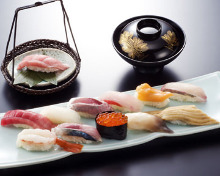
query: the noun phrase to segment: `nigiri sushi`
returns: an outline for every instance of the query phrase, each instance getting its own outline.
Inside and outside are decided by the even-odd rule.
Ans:
[[[46,117],[51,121],[56,124],[66,123],[70,123],[72,122],[76,123],[80,123],[80,118],[79,114],[75,111],[68,108],[52,105],[51,105],[41,109],[43,110],[39,113]]]
[[[50,130],[52,128],[56,126],[56,125],[52,123],[49,119],[42,115],[38,113],[25,110],[12,110],[7,112],[6,112],[1,120],[1,125],[3,126],[7,126],[14,125],[15,127],[28,128],[32,128],[36,129],[37,128],[42,129],[46,129]]]
[[[160,108],[164,107],[170,102],[169,99],[173,94],[168,92],[163,92],[154,88],[152,88],[149,84],[145,83],[141,84],[142,85],[137,86],[135,96],[136,96],[138,100],[142,101],[144,104],[145,105],[151,106],[155,107]]]
[[[124,112],[136,112],[141,111],[143,107],[143,103],[135,98],[134,96],[121,92],[113,91],[109,91],[107,92],[106,92],[102,95],[99,98],[99,99],[108,103],[114,110],[118,110]]]
[[[173,131],[167,127],[166,123],[160,118],[156,116],[142,112],[139,112],[135,113],[128,113],[124,114],[128,117],[128,128],[134,130],[144,130],[152,132],[161,132],[172,133]]]
[[[162,86],[161,90],[165,92],[170,92],[174,95],[169,98],[171,99],[179,101],[199,102],[206,102],[207,98],[207,97],[203,89],[202,88],[195,85],[189,83],[175,82],[170,82],[172,83],[168,83],[163,86]]]
[[[83,143],[101,142],[102,140],[100,135],[96,128],[92,126],[83,124],[71,123],[63,123],[52,129],[52,130],[58,137],[62,139],[70,142]]]
[[[103,101],[98,100],[93,98],[83,98],[79,97],[81,98],[72,98],[68,103],[67,107],[74,110],[80,114],[80,116],[86,117],[89,118],[95,118],[98,113],[106,111],[110,111],[113,110],[109,104]]]
[[[25,57],[24,57],[22,61],[18,64],[17,69],[18,70],[20,70],[26,67],[31,70],[35,71],[44,72],[50,72],[63,71],[69,68],[69,66],[65,64],[64,64],[58,60],[54,58],[44,55],[29,55]]]
[[[25,149],[29,151],[47,151],[51,149],[55,143],[56,141],[56,135],[48,130],[36,129],[24,129],[18,134],[16,143],[17,147],[20,147]]]
[[[157,114],[158,116],[164,120],[168,121],[175,124],[182,125],[194,125],[198,126],[205,125],[217,124],[220,123],[216,120],[210,117],[199,109],[194,105],[184,105],[180,106],[170,107],[166,108]]]

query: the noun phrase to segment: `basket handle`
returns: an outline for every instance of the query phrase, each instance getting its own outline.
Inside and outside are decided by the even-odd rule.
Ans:
[[[79,59],[80,59],[79,53],[77,48],[76,44],[72,31],[71,26],[69,20],[69,18],[66,11],[62,0],[47,0],[49,1],[39,2],[35,2],[34,4],[21,7],[17,8],[15,11],[15,12],[13,20],[10,31],[9,36],[6,47],[5,55],[5,59],[6,58],[8,51],[8,49],[12,33],[14,27],[13,50],[14,51],[15,49],[16,37],[17,25],[18,13],[19,11],[31,8],[36,7],[47,4],[52,3],[58,1],[60,1],[61,6],[63,15],[64,26],[66,38],[66,42],[69,47],[69,42],[68,38],[66,22],[68,23],[68,25],[71,35],[76,51],[76,53]],[[12,84],[14,81],[14,53],[13,51],[12,53],[12,59],[13,57],[12,64]]]

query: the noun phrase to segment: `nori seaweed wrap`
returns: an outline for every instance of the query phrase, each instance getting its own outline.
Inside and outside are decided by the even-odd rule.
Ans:
[[[96,118],[96,127],[98,131],[103,138],[113,139],[122,140],[126,138],[127,134],[127,123],[128,119],[127,116],[126,116],[119,112],[109,111],[105,112],[103,112],[98,114]]]

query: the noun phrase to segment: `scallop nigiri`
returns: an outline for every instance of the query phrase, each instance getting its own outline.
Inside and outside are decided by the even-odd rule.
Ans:
[[[133,96],[122,92],[113,91],[110,91],[106,92],[98,98],[101,100],[106,102],[110,105],[111,105],[114,110],[118,110],[124,112],[136,112],[141,111],[143,107],[143,103]]]
[[[47,151],[51,149],[54,145],[56,141],[56,135],[48,130],[36,129],[23,129],[18,135],[16,143],[17,147],[20,147],[25,149],[29,151]]]
[[[166,123],[160,118],[156,116],[146,113],[140,112],[136,112],[138,113],[128,113],[124,114],[128,117],[128,128],[134,130],[144,130],[152,132],[161,132],[172,133],[173,131],[167,127]]]
[[[83,143],[101,142],[102,140],[100,135],[96,128],[92,126],[83,124],[71,123],[63,123],[52,129],[52,130],[58,137],[62,139],[70,142]]]
[[[35,71],[44,72],[50,72],[63,71],[69,68],[69,66],[65,64],[64,64],[58,60],[49,56],[45,55],[29,55],[25,57],[24,57],[22,61],[19,64],[17,68],[17,70],[20,70],[26,67],[31,70]]]
[[[49,119],[42,115],[38,113],[25,110],[13,110],[6,112],[2,119],[1,120],[1,125],[4,126],[8,126],[12,125],[17,127],[28,128],[32,128],[36,129],[37,128],[42,129],[46,129],[50,130],[52,128],[56,126],[56,125],[52,123]]]
[[[164,85],[161,89],[162,91],[166,92],[170,92],[174,95],[169,98],[171,99],[179,101],[199,102],[206,102],[207,98],[207,97],[203,89],[202,88],[192,84],[188,83],[175,82],[171,82]]]
[[[137,85],[136,92],[136,97],[146,105],[153,106],[159,108],[165,107],[169,102],[169,99],[172,95],[172,93],[166,92],[161,91],[151,87],[149,84],[145,83],[142,84],[138,86]]]
[[[98,113],[106,111],[111,111],[113,110],[111,106],[107,103],[103,101],[98,100],[93,98],[88,98],[81,97],[77,98],[73,98],[69,100],[67,107],[73,110],[74,110],[80,114],[81,116],[89,118],[95,118]]]

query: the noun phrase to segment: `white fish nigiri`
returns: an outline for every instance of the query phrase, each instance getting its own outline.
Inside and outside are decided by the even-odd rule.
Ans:
[[[80,118],[79,114],[75,111],[68,108],[52,105],[44,108],[40,113],[41,114],[46,117],[52,122],[56,124],[65,123],[80,123]]]
[[[142,112],[139,112],[135,113],[128,113],[124,114],[128,117],[128,127],[129,129],[138,130],[144,130],[154,132],[161,132],[172,133],[173,131],[167,127],[166,123],[160,118],[156,116],[146,113]]]
[[[202,88],[192,84],[179,82],[172,82],[164,85],[161,89],[162,91],[166,92],[170,92],[174,95],[169,98],[171,99],[179,101],[199,102],[205,102],[207,101],[207,97],[203,89]]]
[[[25,129],[19,133],[17,139],[16,143],[17,147],[20,147],[25,149],[29,151],[47,151],[51,149],[52,148],[56,141],[56,135],[48,130],[36,129]]]
[[[124,112],[136,112],[141,111],[143,107],[143,103],[133,96],[122,92],[113,91],[110,91],[106,92],[98,98],[101,100],[106,102],[110,105],[111,105],[114,110],[118,110]]]

